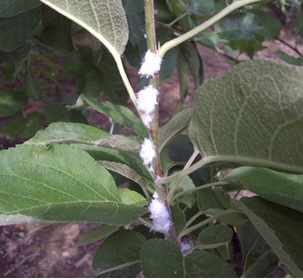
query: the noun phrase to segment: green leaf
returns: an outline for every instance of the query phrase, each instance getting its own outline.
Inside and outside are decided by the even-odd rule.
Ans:
[[[145,212],[145,209],[139,206],[127,205],[123,202],[111,176],[104,168],[99,165],[87,153],[65,145],[55,145],[48,148],[41,145],[23,145],[0,153],[0,175],[1,179],[0,188],[1,195],[0,202],[0,215],[4,215],[9,219],[10,215],[23,215],[45,220],[56,221],[78,221],[97,222],[117,225],[129,223]]]
[[[210,249],[219,247],[225,244],[231,240],[233,236],[233,230],[228,226],[220,224],[210,226],[200,232],[198,239],[199,243],[202,247],[204,249]]]
[[[43,31],[39,35],[39,40],[48,46],[50,46],[55,49],[64,52],[69,52],[73,51],[72,30],[71,31],[72,22],[68,19],[54,10],[46,6],[43,6],[43,16],[42,21]]]
[[[35,144],[40,145],[49,145],[57,143],[72,143],[77,142],[91,143],[105,138],[110,135],[106,132],[88,125],[83,124],[73,123],[58,122],[50,124],[45,130],[39,131],[33,138],[25,143],[31,145]]]
[[[303,230],[303,214],[294,210],[278,205],[256,197],[252,198],[245,198],[240,201],[244,203],[238,203],[237,206],[248,217],[250,221],[287,269],[292,274],[296,277],[303,277],[303,265],[302,261],[303,257],[303,241],[301,233]]]
[[[94,230],[92,230],[82,235],[78,241],[76,242],[76,246],[82,246],[90,244],[96,241],[101,240],[112,234],[114,232],[118,230],[119,228],[115,226],[107,225],[100,225],[102,226]]]
[[[6,88],[2,88],[4,89],[0,89],[0,117],[7,117],[12,115],[16,113],[26,104],[27,100],[26,94],[23,92],[12,89]]]
[[[98,102],[98,101],[88,97],[84,95],[82,95],[83,100],[90,106],[97,111],[111,118],[118,123],[132,129],[134,131],[142,138],[147,137],[147,132],[145,127],[139,118],[134,115],[131,110],[126,107],[108,102]]]
[[[180,249],[170,242],[171,241],[160,239],[154,239],[150,240],[143,245],[141,251],[141,264],[144,276],[148,278],[176,278],[184,276],[183,259]]]
[[[205,251],[197,251],[185,257],[185,268],[186,270],[185,277],[196,278],[233,278],[237,277],[235,272],[224,260],[209,252]]]
[[[135,171],[129,167],[127,165],[115,162],[107,161],[99,161],[99,162],[102,166],[108,170],[113,171],[133,181],[139,185],[140,186],[144,188],[146,184],[142,177]]]
[[[303,212],[303,175],[299,175],[279,172],[264,168],[248,167],[239,167],[227,175],[223,180],[240,182],[242,184],[248,189],[253,192],[268,200],[288,207],[299,211]]]
[[[31,68],[29,67],[28,67],[25,74],[25,89],[28,96],[34,100],[39,100],[40,98],[41,91],[40,84],[38,79],[34,74]]]
[[[197,47],[194,43],[190,42],[187,42],[180,45],[180,51],[181,53],[184,57],[194,78],[195,89],[196,88],[197,88],[202,84],[204,75],[203,71],[203,67],[202,60],[199,54]]]
[[[63,1],[59,0],[40,0],[42,2],[86,29],[101,41],[111,53],[115,56],[116,54],[121,55],[124,51],[128,38],[128,27],[126,17],[121,0],[85,0],[80,3],[76,1],[70,0]]]
[[[284,169],[290,171],[303,171],[303,136],[300,132],[303,128],[303,115],[301,109],[303,105],[303,74],[293,69],[267,61],[249,61],[237,65],[229,72],[223,76],[212,80],[201,86],[197,91],[193,113],[190,125],[190,138],[204,156],[204,160],[208,163],[217,162],[231,162],[244,165],[254,165]]]
[[[93,269],[95,274],[100,277],[119,277],[120,272],[118,271],[121,269],[132,266],[136,264],[137,269],[133,270],[134,269],[129,270],[128,273],[124,273],[123,277],[129,278],[134,277],[140,272],[140,251],[141,247],[146,241],[145,237],[139,233],[135,231],[120,230],[107,238],[101,245],[97,250],[96,254],[93,261]]]
[[[261,24],[263,28],[258,32],[261,35],[268,39],[274,39],[275,36],[279,36],[279,35],[282,25],[278,18],[274,15],[272,13],[268,12],[258,9],[251,9],[250,8],[249,13],[253,14]]]
[[[257,277],[255,278],[267,277],[271,273],[278,267],[279,261],[277,257],[269,247],[268,249],[268,245],[264,246],[264,240],[259,236],[255,242],[255,244],[246,257],[245,262],[245,271],[241,278],[248,278]]]
[[[40,28],[41,16],[41,7],[37,7],[35,8],[26,10],[23,12],[11,17],[0,17],[0,50],[5,52],[9,52],[15,50],[20,47],[39,32]]]
[[[142,206],[146,205],[146,201],[144,197],[135,191],[130,190],[126,188],[120,188],[119,190],[118,188],[119,195],[121,199],[122,202],[127,205],[138,205]]]
[[[36,132],[42,128],[43,128],[43,115],[37,112],[33,112],[27,115],[25,119],[23,116],[21,111],[10,118],[8,122],[6,124],[4,128],[4,132],[7,138],[14,138],[18,137],[23,138],[29,138],[33,136]]]
[[[198,192],[197,198],[198,204],[200,211],[204,211],[210,209],[222,209],[222,210],[230,208],[230,198],[223,192],[219,189],[214,189],[206,188],[208,189],[203,189]]]
[[[299,57],[298,58],[290,55],[282,51],[277,51],[276,50],[275,55],[284,61],[292,65],[301,66],[303,66],[303,58]]]
[[[161,153],[161,160],[162,168],[166,174],[170,169],[171,169],[176,166],[184,166],[194,151],[192,144],[188,136],[186,135],[180,135],[182,134],[178,135],[167,144],[164,148]]]
[[[173,206],[171,206],[171,208],[172,218],[175,230],[179,233],[184,229],[186,222],[186,216],[184,212],[180,208]]]
[[[75,147],[78,149],[84,150],[89,153],[92,157],[99,161],[109,161],[116,162],[127,165],[128,166],[134,170],[147,182],[151,181],[153,180],[151,174],[146,168],[143,164],[141,159],[132,155],[118,150],[105,147],[96,147],[89,145],[73,144],[71,145]]]
[[[45,103],[44,107],[46,115],[47,122],[50,123],[55,122],[59,122],[66,121],[64,122],[70,121],[70,112],[69,112],[64,104],[60,103],[57,102],[52,99],[48,98]]]
[[[189,191],[194,190],[196,187],[192,180],[189,176],[184,176],[180,181],[177,188],[176,193],[177,194],[180,192]],[[186,193],[178,197],[178,201],[184,204],[188,207],[192,207],[195,202],[196,198],[195,200],[196,195],[192,193]]]
[[[0,17],[11,17],[21,13],[23,13],[27,11],[37,7],[41,5],[40,1],[38,0],[26,0],[28,1],[20,0],[1,0],[0,7]]]
[[[166,123],[163,127],[159,129],[159,151],[163,151],[162,150],[167,143],[177,134],[183,130],[184,128],[188,126],[191,118],[192,113],[192,109],[188,108],[181,111],[176,114],[170,119],[168,123]]]
[[[263,29],[263,27],[257,19],[253,14],[244,14],[239,12],[234,14],[227,16],[219,21],[215,26],[215,31],[218,36],[222,39],[229,40],[247,40],[253,38],[254,34]]]

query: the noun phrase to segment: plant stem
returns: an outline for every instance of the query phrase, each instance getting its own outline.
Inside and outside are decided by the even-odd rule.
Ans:
[[[196,224],[193,226],[186,229],[185,229],[179,233],[179,238],[183,238],[182,237],[187,235],[203,226],[208,224],[217,219],[223,217],[232,213],[236,213],[240,212],[237,210],[233,210],[227,210],[220,213],[216,215],[211,216],[213,217],[208,218],[201,222]]]
[[[166,205],[169,211],[171,219],[171,211],[169,205],[166,201],[167,192],[165,185],[159,184],[157,183],[159,178],[163,176],[161,167],[160,158],[158,138],[159,122],[159,106],[157,105],[154,111],[153,115],[153,119],[151,124],[149,128],[148,127],[150,137],[153,142],[156,151],[156,155],[153,162],[154,172],[154,178],[157,192],[160,198]],[[154,0],[144,0],[145,8],[145,26],[147,38],[147,46],[149,51],[153,53],[157,53],[157,44],[155,27],[154,8]],[[168,239],[177,245],[179,244],[179,240],[177,234],[173,225],[172,225],[169,231],[166,235]],[[159,87],[159,76],[158,74],[150,79],[150,84],[153,88],[158,89]]]
[[[200,211],[198,212],[187,221],[184,227],[185,229],[189,227],[197,218],[206,213],[203,213],[205,212]]]
[[[167,196],[167,200],[168,204],[170,204],[173,196],[176,191],[176,190],[178,187],[182,178],[181,176],[180,178],[178,178],[171,188]],[[196,148],[193,153],[185,165],[183,169],[183,171],[189,168],[195,159],[199,154],[199,152]]]
[[[275,37],[275,39],[283,44],[292,50],[296,53],[302,58],[303,58],[303,54],[295,47],[291,45],[285,41],[279,38],[280,37]]]
[[[166,52],[175,47],[197,35],[199,33],[203,31],[221,19],[235,10],[241,7],[258,2],[264,1],[262,0],[238,0],[229,5],[221,11],[211,18],[195,28],[178,37],[167,42],[159,49],[158,55],[163,58],[166,53]]]
[[[199,191],[200,190],[212,187],[228,185],[230,185],[230,183],[228,182],[224,182],[225,181],[221,182],[214,182],[199,186],[193,189],[186,190],[182,192],[178,193],[173,197],[172,202],[181,196],[183,196],[183,195]]]

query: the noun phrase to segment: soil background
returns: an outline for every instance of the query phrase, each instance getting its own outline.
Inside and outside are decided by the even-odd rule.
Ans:
[[[91,265],[94,254],[100,242],[96,242],[92,244],[80,247],[75,244],[81,235],[93,229],[97,228],[97,224],[71,223],[63,224],[29,224],[5,226],[0,227],[0,277],[92,277]],[[160,88],[161,92],[160,101],[160,120],[161,124],[167,122],[177,103],[179,98],[179,87],[177,75],[175,72],[171,78],[162,83]],[[224,58],[217,53],[199,45],[199,51],[203,60],[204,70],[204,79],[208,80],[222,74],[232,67]],[[289,48],[277,41],[263,43],[266,49],[257,53],[255,58],[273,60],[282,63],[284,63],[274,55],[275,51],[282,50],[288,54],[295,55],[295,53]],[[75,82],[68,78],[61,73],[59,79],[60,83],[60,87],[63,87],[72,94],[76,92]],[[5,149],[16,144],[16,142],[5,139],[2,129],[7,119],[0,119],[0,149]],[[295,37],[286,27],[279,38],[294,46]],[[102,128],[104,119],[100,114],[92,113],[91,117],[93,122]],[[193,91],[193,82],[189,86],[190,93],[186,101],[186,106],[192,105]],[[39,103],[29,104],[28,111],[41,111],[41,107]],[[128,69],[135,80],[137,74],[134,69]],[[0,87],[8,86],[1,80],[0,80]],[[244,60],[248,59],[244,54],[239,57]],[[18,85],[11,85],[18,88]],[[302,45],[300,51],[303,51]]]

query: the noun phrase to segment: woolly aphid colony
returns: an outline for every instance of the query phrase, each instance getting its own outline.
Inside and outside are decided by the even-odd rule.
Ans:
[[[145,87],[136,94],[137,98],[137,104],[138,108],[142,113],[142,120],[146,127],[150,128],[151,123],[153,118],[153,114],[157,104],[157,98],[159,94],[158,90],[149,85],[150,86]],[[159,198],[158,194],[155,192],[151,201],[148,207],[150,212],[150,217],[153,223],[153,230],[159,232],[168,233],[171,225],[170,215],[166,206],[163,201]],[[157,53],[154,53],[148,50],[145,55],[140,69],[139,71],[139,75],[148,78],[152,77],[160,71],[161,64],[162,60]],[[156,156],[156,147],[151,139],[146,138],[142,141],[140,152],[139,154],[142,160],[144,165],[152,172],[154,172],[153,165],[153,161]]]

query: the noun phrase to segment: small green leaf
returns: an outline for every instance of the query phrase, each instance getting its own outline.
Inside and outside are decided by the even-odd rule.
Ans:
[[[277,268],[279,264],[279,260],[277,257],[260,236],[258,236],[253,247],[251,249],[247,255],[245,259],[245,273],[241,276],[247,278],[258,277],[256,278],[267,277],[271,273]]]
[[[115,172],[133,181],[143,188],[147,185],[146,184],[142,177],[135,171],[128,166],[127,165],[115,162],[107,161],[99,161],[99,162],[102,166],[108,170]]]
[[[119,228],[115,226],[107,225],[101,225],[100,227],[94,230],[92,230],[85,234],[80,237],[80,239],[76,242],[76,246],[82,246],[90,244],[96,241],[101,240],[112,234],[114,232],[118,230]]]
[[[258,32],[258,33],[266,38],[271,40],[275,38],[275,36],[279,36],[279,35],[282,25],[280,21],[274,14],[258,9],[249,9],[249,13],[254,15],[261,24],[263,28]]]
[[[0,89],[0,117],[7,117],[12,115],[16,113],[25,105],[27,101],[27,97],[25,93],[20,91],[15,90],[6,88],[2,88],[4,89]]]
[[[31,98],[34,100],[39,100],[40,98],[41,91],[40,84],[38,79],[34,74],[31,68],[30,67],[26,70],[25,77],[25,86],[26,94]]]
[[[33,138],[25,143],[31,145],[35,144],[40,145],[49,145],[57,143],[73,143],[77,142],[90,143],[103,139],[110,135],[106,132],[88,125],[75,123],[56,122],[58,123],[53,123],[49,125],[46,129],[38,132]]]
[[[185,277],[194,278],[233,278],[237,277],[236,273],[224,260],[209,252],[205,251],[199,251],[191,254],[185,257],[185,268],[186,270]]]
[[[209,159],[208,164],[215,162],[231,162],[243,165],[253,165],[283,169],[288,171],[303,172],[303,136],[300,132],[303,128],[303,115],[301,109],[303,105],[303,74],[292,68],[266,61],[255,61],[242,62],[223,76],[207,82],[198,89],[194,104],[194,109],[189,129],[191,139],[205,158]]]
[[[98,102],[98,101],[83,95],[82,96],[83,100],[90,106],[97,111],[111,118],[118,123],[133,130],[134,131],[142,138],[146,137],[147,136],[147,132],[145,127],[139,118],[134,115],[128,108],[120,105],[114,104],[110,102]]]
[[[303,213],[267,201],[254,196],[253,198],[245,198],[241,200],[241,202],[236,204],[237,208],[241,210],[249,219],[259,233],[268,244],[280,260],[291,274],[296,277],[303,277],[303,265],[302,261],[303,257],[303,240],[301,234],[303,230]]]
[[[14,138],[18,137],[23,138],[28,138],[32,137],[35,133],[43,127],[43,115],[37,112],[33,112],[29,114],[24,118],[21,112],[19,112],[10,118],[10,119],[7,123],[4,128],[4,132],[7,138]]]
[[[128,27],[126,17],[121,0],[87,0],[81,1],[81,4],[72,0],[60,1],[62,0],[40,0],[42,2],[86,29],[101,41],[114,56],[116,54],[121,55],[124,51],[125,46],[128,40]]]
[[[233,231],[229,226],[221,225],[223,224],[219,224],[211,226],[210,226],[205,229],[201,231],[198,238],[199,242],[203,249],[210,249],[219,247],[223,245],[231,240],[233,236]]]
[[[178,187],[176,191],[176,195],[179,192],[194,190],[196,187],[193,182],[191,178],[188,176],[184,176],[179,183]],[[192,207],[196,200],[196,198],[195,200],[196,195],[192,193],[186,193],[181,196],[178,197],[178,201],[184,204],[188,207]]]
[[[239,167],[227,175],[223,180],[232,181],[236,181],[241,183],[248,189],[253,192],[268,200],[288,207],[299,211],[303,212],[303,175],[284,173],[272,170],[266,168],[246,167]]]
[[[129,278],[134,277],[140,272],[140,251],[141,247],[146,241],[145,237],[139,233],[135,231],[120,230],[107,238],[101,245],[97,250],[96,254],[93,261],[93,269],[95,274],[100,277],[116,277],[120,274],[119,270],[132,266],[136,264],[137,269],[133,270],[134,269],[129,270],[128,273],[124,273],[123,277]]]
[[[180,249],[167,240],[159,239],[150,240],[143,245],[141,251],[141,264],[144,276],[148,278],[175,278],[184,277],[183,258]]]
[[[230,199],[222,190],[218,189],[214,189],[206,188],[208,189],[203,189],[198,192],[197,198],[198,204],[200,211],[204,211],[210,209],[222,209],[222,210],[230,208]]]
[[[186,127],[188,126],[191,118],[192,113],[192,109],[190,107],[189,109],[185,109],[179,112],[170,119],[168,123],[166,123],[163,127],[159,129],[159,150],[161,151],[164,147],[174,136],[180,132]]]
[[[186,216],[184,212],[180,208],[173,206],[171,206],[172,218],[175,230],[179,233],[184,229],[186,222]]]
[[[90,145],[73,144],[71,145],[75,147],[78,149],[84,150],[88,152],[93,158],[99,161],[108,161],[117,162],[128,166],[132,169],[136,171],[144,180],[146,182],[152,181],[153,180],[151,174],[142,163],[142,160],[135,156],[118,150],[105,147],[97,147]]]
[[[275,55],[284,61],[292,65],[299,66],[303,66],[303,58],[301,57],[297,57],[299,58],[290,55],[282,51],[277,51],[276,50]]]
[[[120,188],[122,189],[118,189],[118,192],[121,200],[124,204],[129,205],[138,205],[142,206],[146,205],[146,201],[145,198],[138,193],[134,191],[130,190],[126,188]]]
[[[78,221],[97,222],[117,225],[129,223],[144,213],[145,209],[143,207],[135,205],[128,205],[123,202],[113,180],[112,176],[91,157],[85,152],[66,145],[56,145],[49,147],[38,145],[24,145],[0,152],[0,175],[1,179],[0,188],[1,195],[0,200],[0,215],[5,215],[8,217],[12,215],[24,215],[39,219],[54,221]]]

